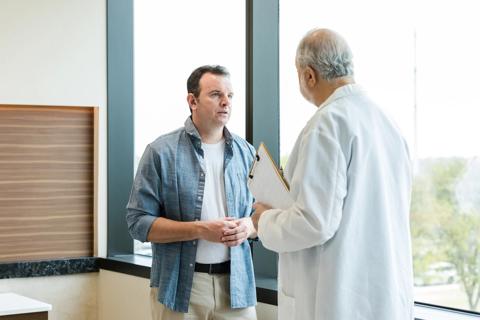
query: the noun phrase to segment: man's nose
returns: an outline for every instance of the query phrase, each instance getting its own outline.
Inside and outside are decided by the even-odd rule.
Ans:
[[[224,107],[229,106],[231,103],[231,98],[225,95],[224,97],[223,95],[221,102],[221,106]]]

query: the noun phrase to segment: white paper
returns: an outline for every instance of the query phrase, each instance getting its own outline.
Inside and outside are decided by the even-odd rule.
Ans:
[[[257,151],[257,156],[252,166],[248,181],[248,188],[253,195],[256,202],[261,202],[270,206],[273,208],[285,209],[291,206],[293,202],[290,195],[288,186],[277,168],[266,147],[262,142]]]

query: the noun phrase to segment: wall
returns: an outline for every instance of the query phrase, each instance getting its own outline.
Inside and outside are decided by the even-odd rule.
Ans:
[[[106,256],[106,79],[106,0],[0,0],[0,104],[70,105],[75,106],[99,106],[99,138],[97,206],[97,225],[101,226],[97,232],[98,243],[97,250],[99,256]],[[49,315],[51,320],[140,319],[149,319],[148,295],[149,291],[147,279],[102,270],[99,274],[92,273],[78,275],[0,280],[0,292],[16,292],[52,304],[53,308]],[[257,309],[259,320],[276,320],[276,307],[263,304],[258,304]]]
[[[44,302],[52,305],[52,309],[49,313],[49,320],[97,320],[97,295],[98,273],[86,273],[75,275],[42,277],[34,278],[26,278],[4,279],[0,280],[0,292],[12,292]]]
[[[105,270],[101,270],[99,275],[98,294],[98,311],[99,319],[112,319],[119,320],[142,319],[150,319],[149,292],[149,280],[142,278]],[[258,320],[277,320],[277,307],[260,303],[257,306],[257,314]]]
[[[99,151],[98,168],[97,209],[99,225],[106,226],[106,53],[106,0],[1,0],[0,8],[0,104],[20,104],[82,106],[99,106],[99,138],[98,145]],[[106,230],[100,229],[97,234],[98,242],[97,253],[103,257],[106,253]]]
[[[97,200],[97,225],[106,226],[106,63],[106,0],[0,0],[0,104],[20,104],[82,106],[99,106],[98,177]],[[0,292],[18,292],[54,305],[49,317],[54,320],[97,320],[96,313],[97,274],[84,274],[80,275],[38,278],[0,280]],[[99,229],[97,234],[98,244],[97,249],[98,254],[104,256],[106,252],[106,227]]]

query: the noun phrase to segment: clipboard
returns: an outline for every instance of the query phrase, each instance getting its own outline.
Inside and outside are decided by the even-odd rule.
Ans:
[[[293,204],[289,189],[289,185],[277,167],[264,143],[262,142],[257,151],[256,157],[252,165],[247,182],[247,186],[257,202],[262,202],[274,208],[285,209],[289,207]]]

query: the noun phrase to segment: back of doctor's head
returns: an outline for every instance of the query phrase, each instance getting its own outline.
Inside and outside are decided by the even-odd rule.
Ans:
[[[353,59],[353,55],[350,48],[344,38],[334,31],[327,29],[313,29],[306,34],[300,42],[297,49],[296,58],[296,65],[303,68],[309,66],[315,70],[324,80],[331,81],[335,79],[354,75]]]

